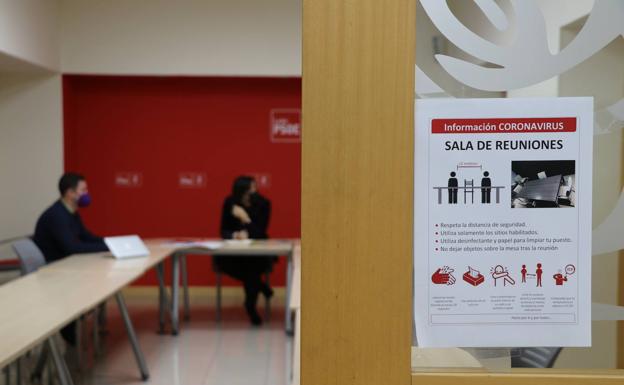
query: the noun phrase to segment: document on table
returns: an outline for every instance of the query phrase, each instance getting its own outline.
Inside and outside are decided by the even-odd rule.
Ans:
[[[179,248],[202,248],[211,250],[215,250],[220,248],[223,246],[223,242],[219,241],[189,241],[177,242],[167,242],[163,245]]]
[[[197,242],[195,243],[195,247],[205,248],[207,249],[214,250],[222,247],[223,246],[223,242],[219,241],[205,241],[203,242]]]
[[[238,246],[236,247],[244,246],[248,246],[252,244],[254,240],[250,239],[227,239],[229,240],[225,240],[225,244],[229,246]]]

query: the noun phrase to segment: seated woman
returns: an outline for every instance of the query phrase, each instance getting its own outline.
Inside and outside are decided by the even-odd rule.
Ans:
[[[223,204],[221,220],[221,236],[225,239],[268,239],[267,231],[271,208],[270,201],[257,193],[255,180],[248,176],[240,176],[233,182],[232,194],[226,198]],[[262,325],[262,320],[257,311],[256,306],[257,299],[260,292],[268,299],[273,295],[273,290],[262,279],[262,274],[266,272],[274,262],[274,257],[244,256],[215,257],[216,266],[224,273],[243,282],[245,294],[244,305],[252,325]]]

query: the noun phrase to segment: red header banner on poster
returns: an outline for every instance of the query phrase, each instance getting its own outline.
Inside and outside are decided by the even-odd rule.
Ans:
[[[432,133],[437,134],[456,134],[509,133],[547,133],[576,132],[577,122],[577,118],[573,117],[562,117],[558,118],[511,118],[489,119],[432,119]]]

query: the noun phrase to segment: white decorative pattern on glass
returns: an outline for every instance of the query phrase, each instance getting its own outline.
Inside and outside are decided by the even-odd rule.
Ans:
[[[436,55],[436,59],[449,74],[462,83],[477,89],[491,91],[505,91],[533,85],[565,72],[593,55],[619,36],[624,34],[624,3],[620,0],[597,0],[584,26],[576,38],[558,54],[551,54],[548,47],[546,25],[543,14],[534,0],[512,0],[511,3],[515,14],[517,31],[513,40],[507,45],[497,45],[478,35],[469,29],[454,16],[446,1],[434,0],[421,0],[422,6],[433,23],[445,37],[460,49],[474,57],[503,68],[493,68],[471,63],[457,58],[441,54]],[[483,1],[479,4],[490,20],[498,20],[503,11],[493,2]]]

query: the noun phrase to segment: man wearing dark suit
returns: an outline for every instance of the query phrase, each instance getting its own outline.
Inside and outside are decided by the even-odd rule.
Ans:
[[[484,176],[481,181],[481,203],[485,203],[489,204],[491,200],[491,180],[489,177],[489,173],[490,172],[486,171],[483,173],[483,177]]]
[[[448,180],[448,203],[451,204],[457,204],[458,190],[458,181],[456,177],[456,173],[451,171],[450,176],[451,176]]]
[[[102,238],[92,234],[84,225],[78,213],[78,208],[88,206],[91,201],[85,178],[81,175],[74,173],[66,173],[61,178],[58,186],[61,197],[40,216],[37,222],[33,239],[36,244],[42,252],[48,263],[56,261],[73,254],[107,251],[108,249]],[[71,323],[60,330],[64,338],[71,345],[75,345],[75,324]]]

